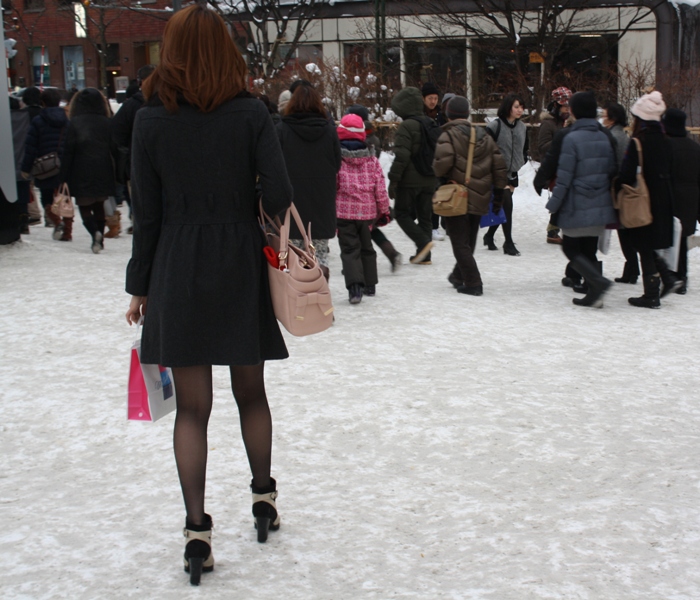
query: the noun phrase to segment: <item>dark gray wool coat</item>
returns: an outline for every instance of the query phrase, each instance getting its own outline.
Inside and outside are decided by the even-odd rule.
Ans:
[[[547,205],[547,209],[553,213],[558,213],[558,226],[564,229],[572,229],[606,225],[615,222],[617,217],[614,209],[610,190],[611,182],[617,171],[615,152],[609,137],[601,130],[595,119],[585,118],[576,121],[571,127],[571,131],[563,140],[558,166],[554,191]]]
[[[127,267],[126,290],[131,295],[149,296],[143,330],[141,358],[144,363],[176,367],[203,365],[255,365],[265,360],[286,358],[288,354],[272,308],[266,262],[263,254],[264,238],[257,220],[256,177],[261,185],[265,210],[272,216],[289,206],[293,194],[274,127],[264,103],[250,97],[238,97],[205,114],[183,103],[175,115],[153,101],[137,113],[132,144],[131,178],[134,223],[132,257]]]
[[[306,228],[310,222],[312,239],[330,239],[335,237],[336,227],[336,179],[342,163],[339,142],[334,124],[322,116],[315,114],[294,114],[285,116],[276,126],[288,173],[294,189],[294,203]],[[301,239],[296,224],[292,222],[290,236],[294,239]]]

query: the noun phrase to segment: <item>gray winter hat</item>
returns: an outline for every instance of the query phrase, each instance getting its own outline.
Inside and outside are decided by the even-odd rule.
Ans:
[[[447,93],[445,93],[442,100],[442,104],[443,106],[446,105],[447,102],[456,96],[456,94],[449,92]]]
[[[468,119],[470,114],[470,106],[468,100],[462,96],[455,96],[449,100],[445,110],[447,118],[451,120],[460,119]]]

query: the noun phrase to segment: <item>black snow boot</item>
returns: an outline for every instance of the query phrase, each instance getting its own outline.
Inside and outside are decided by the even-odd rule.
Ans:
[[[630,305],[638,307],[644,307],[654,309],[660,308],[660,279],[659,274],[655,274],[655,275],[643,277],[644,289],[644,295],[638,298],[629,298],[628,301]]]
[[[670,271],[664,260],[656,255],[655,260],[656,266],[659,272],[662,284],[660,295],[660,299],[671,293],[675,293],[683,284],[683,281],[678,279],[672,271]]]
[[[635,263],[625,262],[623,270],[623,274],[621,277],[615,278],[615,282],[619,283],[632,284],[636,284],[639,276],[639,266]]]
[[[573,267],[583,276],[588,285],[588,290],[584,298],[574,298],[572,301],[575,305],[598,308],[603,308],[603,297],[612,284],[612,282],[601,275],[602,263],[598,260],[598,264],[594,265],[582,256],[577,256],[572,262]]]

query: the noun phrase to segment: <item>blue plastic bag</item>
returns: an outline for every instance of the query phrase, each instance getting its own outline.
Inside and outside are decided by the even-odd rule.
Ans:
[[[493,211],[493,203],[492,200],[489,204],[489,212],[481,217],[480,223],[480,227],[482,228],[500,225],[506,223],[507,219],[503,208],[501,208],[497,215]]]

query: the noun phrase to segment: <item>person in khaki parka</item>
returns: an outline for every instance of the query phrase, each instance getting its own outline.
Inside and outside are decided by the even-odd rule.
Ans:
[[[446,227],[457,263],[447,280],[461,293],[477,296],[483,295],[483,285],[478,267],[473,255],[478,235],[481,217],[488,213],[493,187],[494,211],[498,212],[507,181],[506,166],[499,149],[492,137],[481,127],[477,127],[472,169],[468,185],[468,214],[445,218]],[[433,168],[437,177],[464,184],[465,179],[472,125],[469,120],[470,107],[466,98],[457,95],[447,103],[446,115],[449,121],[443,127],[443,131],[437,143]]]

